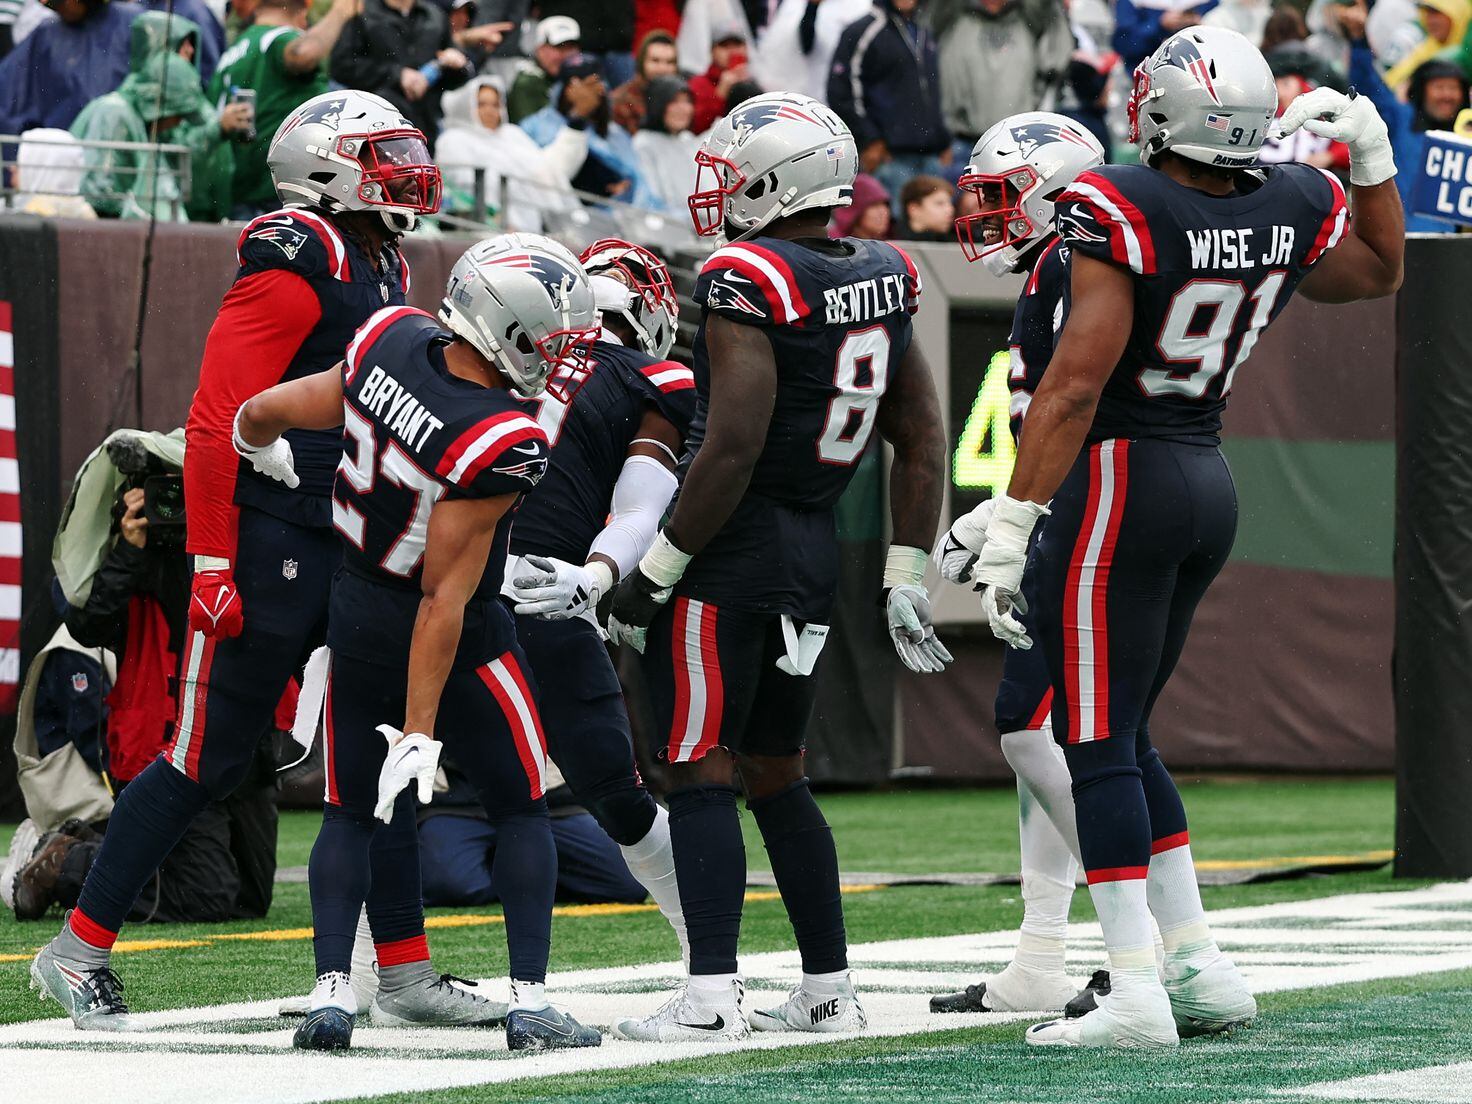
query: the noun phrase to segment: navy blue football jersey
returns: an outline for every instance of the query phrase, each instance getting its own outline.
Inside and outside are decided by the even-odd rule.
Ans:
[[[313,375],[336,366],[357,330],[379,309],[404,303],[410,286],[409,268],[396,245],[385,246],[377,269],[361,245],[345,235],[323,215],[302,209],[287,208],[256,218],[245,227],[237,243],[238,281],[254,273],[273,269],[290,271],[304,277],[317,297],[321,318],[289,363],[282,381]],[[299,524],[325,527],[330,523],[329,500],[341,450],[340,435],[335,431],[290,430],[285,436],[291,445],[301,485],[293,490],[256,472],[242,460],[235,500]]]
[[[606,524],[615,484],[647,408],[657,408],[683,436],[688,430],[694,410],[695,382],[691,369],[674,361],[658,361],[642,352],[607,340],[595,343],[590,358],[591,372],[567,403],[548,392],[536,400],[523,400],[551,442],[549,470],[536,491],[519,510],[511,539],[512,554],[550,556],[572,563],[584,563],[593,541]]]
[[[773,346],[778,387],[770,426],[746,494],[729,521],[688,568],[678,592],[738,608],[778,611],[814,622],[828,617],[836,585],[837,548],[831,513],[871,440],[881,398],[900,370],[911,339],[911,315],[917,307],[921,281],[910,257],[891,243],[856,239],[797,241],[760,238],[715,250],[701,270],[694,297],[704,313],[694,346],[696,410],[681,467],[687,471],[703,442],[710,391],[710,361],[705,340],[705,326],[712,313],[762,330]]]
[[[344,423],[332,504],[333,521],[344,542],[344,574],[371,588],[372,600],[364,601],[364,586],[335,587],[328,639],[334,649],[387,663],[405,660],[418,604],[428,525],[433,506],[442,500],[523,495],[538,484],[549,463],[546,434],[508,390],[487,388],[450,374],[442,350],[454,338],[428,313],[400,306],[374,314],[348,347],[343,365]],[[484,573],[470,604],[461,652],[468,659],[482,651],[472,621],[497,607],[515,506],[499,522]]]
[[[1025,414],[1052,356],[1056,333],[1062,322],[1064,288],[1068,278],[1068,247],[1054,234],[1043,242],[1016,306],[1009,342],[1010,427],[1014,440],[1019,439]]]
[[[1283,164],[1239,174],[1239,190],[1221,198],[1185,186],[1146,166],[1106,166],[1080,176],[1058,200],[1058,229],[1072,251],[1127,268],[1135,274],[1134,321],[1126,350],[1103,391],[1089,439],[1158,437],[1215,444],[1232,379],[1269,323],[1278,315],[1302,279],[1346,231],[1348,212],[1342,184],[1329,173],[1303,164]]]

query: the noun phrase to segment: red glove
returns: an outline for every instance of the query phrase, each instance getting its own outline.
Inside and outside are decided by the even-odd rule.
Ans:
[[[205,637],[221,639],[239,635],[243,629],[243,606],[231,571],[227,569],[198,571],[194,574],[189,612],[190,629],[204,633]]]

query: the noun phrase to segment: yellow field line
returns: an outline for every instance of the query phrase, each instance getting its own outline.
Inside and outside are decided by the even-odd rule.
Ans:
[[[1225,871],[1251,869],[1269,869],[1282,866],[1328,866],[1367,862],[1386,862],[1394,857],[1394,850],[1380,850],[1350,855],[1322,855],[1283,857],[1253,860],[1197,860],[1194,865],[1198,870],[1211,871]]]
[[[204,947],[220,941],[248,941],[271,942],[305,941],[313,937],[312,927],[212,934],[208,938],[181,940],[159,939],[119,940],[112,949],[118,953],[132,953]],[[552,913],[556,917],[606,917],[658,911],[655,904],[604,903],[555,906]],[[495,914],[445,914],[426,916],[425,929],[450,929],[503,924],[505,917]],[[777,899],[781,896],[774,890],[758,890],[745,893],[746,902],[759,902]],[[0,963],[29,961],[39,948],[29,952],[0,954]],[[872,892],[885,887],[875,885],[841,886],[841,892],[847,894]]]

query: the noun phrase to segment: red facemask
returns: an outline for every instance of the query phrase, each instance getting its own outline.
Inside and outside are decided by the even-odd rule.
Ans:
[[[688,198],[688,205],[696,233],[701,236],[713,236],[721,232],[725,223],[726,202],[746,183],[746,178],[732,162],[701,149],[694,156],[698,167],[695,189]],[[714,178],[713,186],[703,187],[708,170]]]
[[[580,259],[586,266],[590,259],[601,253],[613,253],[612,258],[604,257],[598,262],[614,268],[624,277],[624,281],[643,301],[648,311],[655,312],[663,307],[677,316],[679,307],[677,296],[667,266],[653,253],[641,246],[620,239],[608,238],[596,242],[583,252]]]
[[[362,167],[362,178],[358,191],[358,198],[369,205],[402,208],[421,214],[432,214],[439,211],[442,187],[440,171],[431,158],[422,134],[413,128],[388,131],[367,136],[346,136],[339,139],[338,152],[356,161]],[[343,148],[350,143],[358,143],[354,151]]]
[[[1004,174],[966,173],[959,178],[958,187],[976,193],[981,208],[975,213],[957,218],[954,225],[958,240],[968,261],[974,262],[995,251],[1028,239],[1034,235],[1036,228],[1022,207],[1023,196],[1038,183],[1038,175],[1031,166],[1023,165]],[[1002,220],[1000,240],[988,244],[984,238],[985,222],[998,218]]]

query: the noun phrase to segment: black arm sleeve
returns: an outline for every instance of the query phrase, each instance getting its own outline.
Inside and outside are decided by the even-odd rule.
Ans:
[[[150,555],[149,550],[138,548],[119,538],[98,569],[88,601],[83,608],[68,607],[64,620],[71,635],[83,646],[118,648],[125,636],[127,606],[130,600],[143,586],[149,569]]]

